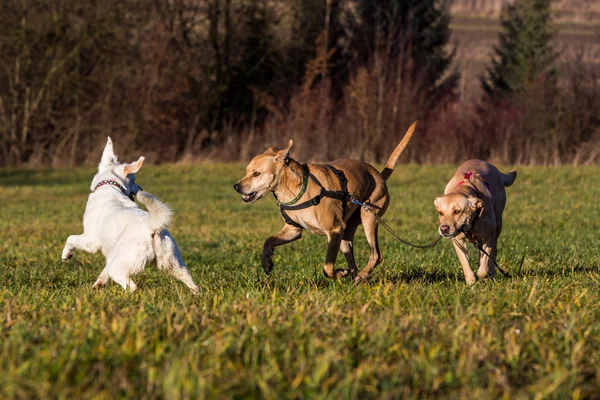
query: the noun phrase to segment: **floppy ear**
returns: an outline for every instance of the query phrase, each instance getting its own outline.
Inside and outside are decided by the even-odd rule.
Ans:
[[[145,157],[140,157],[136,162],[129,164],[127,164],[124,168],[123,172],[124,176],[126,176],[130,174],[134,174],[138,172],[142,166],[145,159]]]
[[[484,209],[483,208],[483,201],[479,198],[475,196],[469,196],[468,200],[469,202],[469,206],[474,210]]]
[[[291,148],[293,144],[293,140],[290,139],[289,143],[287,148],[279,151],[276,156],[275,161],[278,162],[282,162],[286,164],[289,162],[289,153]]]
[[[110,137],[107,138],[107,143],[104,149],[100,163],[98,168],[100,173],[101,172],[109,167],[113,164],[117,162],[117,157],[114,152],[113,143]]]

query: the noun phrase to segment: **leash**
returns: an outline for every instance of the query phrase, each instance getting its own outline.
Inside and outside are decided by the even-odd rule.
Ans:
[[[380,224],[398,241],[402,243],[415,248],[424,249],[435,247],[442,237],[440,236],[432,242],[422,245],[414,244],[398,236],[391,228],[378,214],[374,212],[372,207],[354,198],[350,201],[362,207],[367,211],[372,213]],[[504,276],[510,277],[510,274],[503,270],[481,245],[470,233],[462,231],[470,242],[481,252],[487,256],[488,258]]]
[[[436,240],[429,243],[422,245],[412,243],[398,236],[392,229],[373,209],[369,204],[363,203],[356,199],[352,198],[351,202],[360,206],[364,208],[367,212],[371,212],[375,217],[378,223],[382,225],[396,240],[406,245],[410,246],[414,248],[424,249],[431,248],[435,247],[442,238],[440,235]]]
[[[489,254],[477,240],[472,234],[468,232],[462,231],[462,232],[467,238],[478,250],[480,252],[486,255],[488,258],[503,275],[510,278],[510,274],[502,269],[497,263]],[[453,240],[454,242],[454,237]]]

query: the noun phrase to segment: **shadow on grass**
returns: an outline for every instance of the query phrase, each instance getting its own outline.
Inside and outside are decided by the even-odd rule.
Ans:
[[[600,264],[591,264],[585,265],[582,264],[570,267],[548,268],[544,267],[535,269],[527,269],[510,274],[514,277],[545,277],[568,276],[572,276],[580,274],[598,273],[600,270]]]
[[[408,270],[410,271],[391,272],[387,274],[379,280],[371,279],[367,280],[364,284],[375,286],[380,284],[380,282],[403,283],[419,282],[432,284],[434,283],[447,282],[464,281],[463,271],[427,270]],[[508,274],[507,276],[498,271],[495,280],[498,281],[506,281],[524,277],[548,277],[584,275],[591,273],[597,273],[600,269],[600,265],[578,265],[571,268],[542,268],[535,270],[530,269],[524,270],[508,270],[504,267]]]
[[[419,281],[425,283],[434,283],[452,281],[462,278],[462,273],[456,272],[451,272],[443,270],[410,270],[406,271],[392,272],[385,275],[382,279],[382,281],[394,283],[410,283],[415,281]],[[366,284],[372,284],[376,283],[369,279]]]

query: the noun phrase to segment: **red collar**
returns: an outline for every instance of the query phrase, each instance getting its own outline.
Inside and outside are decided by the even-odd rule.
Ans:
[[[464,175],[463,180],[462,180],[457,184],[460,185],[461,185],[465,183],[465,182],[469,182],[471,177],[473,174],[473,172],[471,171],[466,171]]]
[[[470,183],[470,180],[473,175],[480,178],[486,185],[487,187],[487,182],[480,174],[474,175],[476,174],[472,171],[468,171],[464,173],[463,181],[462,179],[458,184],[458,185],[462,185],[465,183]]]

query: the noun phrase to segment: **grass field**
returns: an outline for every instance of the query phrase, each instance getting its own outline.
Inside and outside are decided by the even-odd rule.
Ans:
[[[364,284],[326,279],[322,273],[326,239],[307,234],[299,241],[276,249],[274,270],[269,277],[262,272],[259,259],[263,241],[283,225],[272,197],[245,206],[230,186],[242,175],[243,165],[145,166],[136,179],[145,189],[171,204],[178,213],[172,231],[201,291],[198,296],[151,265],[135,279],[140,290],[130,295],[114,284],[98,291],[90,287],[103,268],[103,256],[77,253],[69,264],[59,262],[66,236],[79,233],[93,168],[52,171],[0,170],[0,398],[248,398],[424,398],[428,397],[497,398],[501,396],[536,398],[595,398],[600,394],[600,184],[600,168],[519,168],[519,175],[509,194],[503,234],[499,246],[499,263],[514,276],[467,286],[450,242],[443,242],[430,251],[414,250],[394,242],[386,232],[379,233],[385,260]],[[393,202],[385,218],[404,236],[423,243],[436,236],[436,214],[431,200],[440,193],[455,167],[399,166],[389,182]],[[355,247],[361,267],[368,257],[367,245],[361,232]]]

